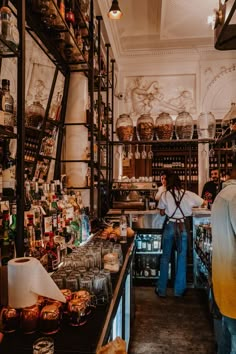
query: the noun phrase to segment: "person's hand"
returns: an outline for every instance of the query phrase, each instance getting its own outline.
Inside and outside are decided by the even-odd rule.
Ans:
[[[4,335],[1,331],[0,334],[0,344],[2,342]]]

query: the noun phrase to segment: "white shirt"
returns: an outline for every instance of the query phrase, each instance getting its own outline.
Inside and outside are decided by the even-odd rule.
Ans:
[[[196,194],[190,191],[185,191],[184,195],[180,203],[180,208],[182,209],[183,213],[182,215],[181,211],[178,207],[175,213],[176,205],[175,201],[172,195],[169,191],[167,191],[163,193],[162,194],[158,204],[158,208],[161,209],[165,209],[165,212],[168,217],[179,218],[183,218],[183,215],[184,214],[184,216],[191,216],[192,214],[192,208],[201,206],[203,203],[203,199]],[[180,191],[175,190],[176,199],[179,200],[181,195],[183,194],[184,190],[181,189]]]
[[[158,190],[155,196],[155,200],[158,201],[159,201],[160,198],[163,192],[166,191],[166,187],[162,185],[163,186],[158,187]]]
[[[221,313],[226,316],[236,319],[236,179],[230,179],[223,183],[223,188],[217,195],[212,207],[211,219],[212,229],[212,245],[213,249],[212,254],[212,275],[214,296]]]

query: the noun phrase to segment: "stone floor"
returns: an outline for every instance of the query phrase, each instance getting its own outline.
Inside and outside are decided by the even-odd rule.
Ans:
[[[130,347],[129,354],[215,354],[215,346],[212,322],[208,312],[206,295],[203,290],[195,289],[189,289],[184,297],[180,298],[174,298],[172,289],[168,289],[168,296],[164,299],[158,298],[154,291],[154,287],[135,287],[134,293],[135,303],[135,315],[131,333]]]

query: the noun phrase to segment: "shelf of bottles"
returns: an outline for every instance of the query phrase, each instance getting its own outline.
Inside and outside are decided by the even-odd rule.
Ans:
[[[41,183],[29,180],[26,174],[25,187],[25,201],[24,236],[24,256],[32,256],[37,258],[49,272],[55,271],[67,252],[71,252],[72,249],[88,239],[91,232],[88,214],[88,210],[83,207],[83,202],[79,191],[66,194],[60,181],[55,179],[49,183]],[[9,205],[9,202],[0,202],[1,212],[0,211],[1,229],[1,264],[6,265],[9,260],[15,256],[16,218],[16,203]]]
[[[136,236],[135,244],[136,243],[135,261],[134,274],[135,279],[154,279],[158,278],[159,274],[159,260],[162,253],[161,244],[161,233],[151,234],[141,234],[141,233]]]
[[[62,0],[57,1],[55,0],[47,1],[27,0],[27,12],[26,17],[29,30],[33,29],[34,32],[40,40],[41,45],[64,74],[69,70],[88,70],[89,64],[89,42],[89,29],[90,13],[89,2],[84,3],[83,7],[78,0],[74,1],[70,0],[66,1]]]
[[[195,275],[194,273],[195,281],[195,285],[199,286],[206,286],[210,277],[211,273],[212,249],[212,241],[211,226],[208,219],[206,222],[201,222],[195,226],[194,244],[195,262]]]
[[[174,145],[166,144],[161,144],[157,146],[154,145],[152,148],[153,155],[152,164],[152,173],[153,181],[160,183],[160,177],[161,171],[165,170],[170,172],[177,173],[181,180],[187,188],[195,189],[198,183],[198,156],[197,151],[198,145],[196,144],[187,145],[183,143]]]

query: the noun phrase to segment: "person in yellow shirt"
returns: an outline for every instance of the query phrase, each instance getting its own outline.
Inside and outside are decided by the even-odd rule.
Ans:
[[[221,327],[221,334],[219,339],[218,337],[218,354],[236,354],[236,158],[234,157],[232,165],[232,171],[229,179],[223,183],[223,188],[217,195],[212,207],[211,221],[212,225],[212,277],[214,298],[217,305],[222,316]],[[226,343],[226,338],[230,337],[230,343]]]

